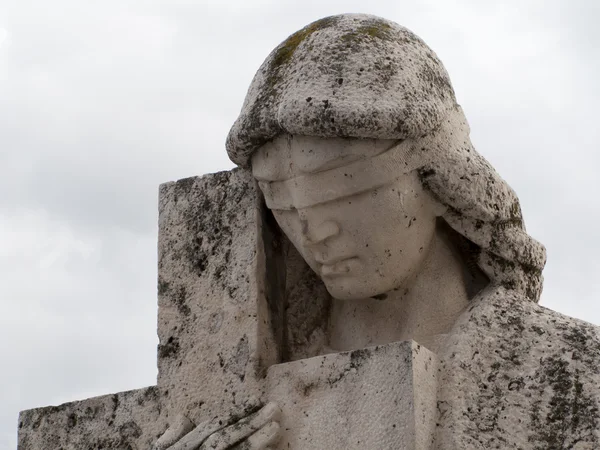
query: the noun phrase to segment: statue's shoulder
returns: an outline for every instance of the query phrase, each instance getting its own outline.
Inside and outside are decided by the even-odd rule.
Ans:
[[[553,354],[557,352],[562,354],[571,353],[575,359],[592,363],[597,367],[600,360],[600,326],[595,325],[560,313],[532,302],[517,293],[500,289],[496,289],[483,293],[478,297],[460,320],[457,328],[475,335],[487,335],[489,339],[495,339],[498,345],[511,346],[518,345],[531,351],[540,356]]]
[[[600,327],[565,315],[528,301],[513,292],[497,289],[482,293],[456,323],[441,354],[443,390],[439,399],[447,410],[445,428],[457,436],[474,436],[473,448],[493,448],[492,443],[505,442],[508,448],[578,448],[600,448],[600,414]],[[470,419],[465,422],[461,417]]]

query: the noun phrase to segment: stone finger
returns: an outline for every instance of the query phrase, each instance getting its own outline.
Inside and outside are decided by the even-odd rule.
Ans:
[[[174,423],[171,425],[157,441],[153,447],[153,450],[165,450],[169,447],[174,444],[193,429],[194,429],[194,425],[188,418],[183,415],[178,415],[175,419]]]
[[[203,422],[168,449],[169,450],[197,450],[208,437],[224,427],[218,419],[213,420]]]
[[[245,448],[249,450],[268,450],[269,446],[275,443],[279,437],[280,433],[280,425],[276,422],[271,422],[247,438],[245,442],[247,444]]]
[[[203,444],[201,450],[225,450],[234,444],[254,433],[271,421],[277,421],[281,413],[280,408],[274,403],[269,403],[260,410],[254,414],[242,419],[236,423],[220,430],[209,437]]]
[[[218,418],[206,421],[197,426],[194,430],[187,434],[172,447],[171,447],[166,450],[197,450],[205,440],[214,433],[224,428],[229,424],[231,424],[231,416],[225,420],[221,420]],[[248,401],[248,405],[258,405],[258,399],[252,398]]]

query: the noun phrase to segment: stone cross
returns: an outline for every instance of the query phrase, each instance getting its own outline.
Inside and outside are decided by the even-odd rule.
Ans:
[[[408,342],[278,364],[291,353],[286,347],[283,328],[285,299],[295,299],[292,291],[324,296],[314,288],[314,278],[306,268],[299,270],[304,276],[287,276],[285,264],[294,260],[281,251],[289,245],[265,217],[261,197],[248,171],[236,170],[162,184],[159,193],[158,284],[158,378],[156,386],[68,403],[60,406],[23,411],[19,420],[19,450],[58,449],[149,449],[180,413],[196,423],[234,411],[242,413],[264,401],[277,401],[284,411],[282,426],[292,430],[278,448],[353,448],[369,441],[398,444],[395,448],[427,448],[418,442],[427,440],[431,434],[431,409],[435,393],[435,357],[425,348]],[[372,416],[368,403],[381,412]],[[303,296],[304,303],[318,303]]]

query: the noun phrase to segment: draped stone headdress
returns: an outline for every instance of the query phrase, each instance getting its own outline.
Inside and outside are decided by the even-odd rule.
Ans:
[[[241,166],[248,166],[252,155],[260,146],[282,134],[322,137],[393,139],[401,140],[424,185],[448,209],[443,217],[452,228],[477,246],[477,265],[493,282],[520,293],[530,300],[538,302],[542,286],[542,271],[546,258],[544,247],[527,234],[516,194],[485,159],[471,145],[467,121],[455,98],[448,74],[435,53],[416,35],[395,23],[370,15],[346,14],[317,20],[289,37],[268,56],[253,79],[240,114],[228,136],[226,146],[231,160]]]

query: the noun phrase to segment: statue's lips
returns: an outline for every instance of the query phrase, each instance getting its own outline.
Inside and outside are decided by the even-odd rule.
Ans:
[[[347,274],[351,271],[352,267],[357,260],[359,259],[355,257],[346,258],[329,263],[322,263],[320,266],[320,273],[322,277],[327,277],[338,276]]]

